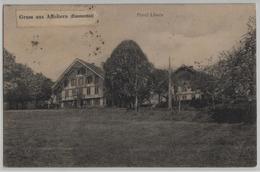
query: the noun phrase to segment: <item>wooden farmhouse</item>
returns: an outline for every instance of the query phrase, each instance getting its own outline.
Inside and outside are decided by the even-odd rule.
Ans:
[[[61,108],[84,108],[93,106],[97,106],[101,107],[105,105],[104,88],[104,74],[101,68],[98,67],[92,63],[88,63],[82,60],[77,58],[73,62],[61,75],[56,82],[52,87],[53,93],[52,99],[54,104]]]

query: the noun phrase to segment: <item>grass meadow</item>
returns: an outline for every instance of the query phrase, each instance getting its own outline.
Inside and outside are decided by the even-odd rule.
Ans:
[[[165,110],[142,110],[138,113],[121,109],[106,108],[102,109],[94,109],[82,110],[78,109],[70,110],[34,110],[4,111],[4,166],[9,167],[249,167],[256,166],[256,125],[243,124],[241,123],[233,124],[215,123],[208,120],[205,112],[191,111],[186,111],[179,113],[170,113]]]

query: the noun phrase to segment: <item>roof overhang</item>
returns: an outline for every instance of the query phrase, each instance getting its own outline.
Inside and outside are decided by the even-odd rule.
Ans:
[[[80,63],[81,64],[93,72],[101,78],[104,79],[104,76],[103,76],[94,70],[86,64],[83,60],[76,58],[66,69],[58,78],[52,87],[52,89],[55,89],[62,80],[64,77],[71,69],[76,63]]]

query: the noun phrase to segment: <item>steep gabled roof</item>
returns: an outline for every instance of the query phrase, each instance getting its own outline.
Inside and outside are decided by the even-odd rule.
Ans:
[[[182,65],[173,72],[173,75],[175,75],[179,72],[183,71],[187,71],[191,73],[195,76],[199,76],[198,75],[203,78],[208,78],[208,79],[212,77],[213,76],[211,76],[205,72],[198,70],[194,69],[193,66]]]
[[[193,66],[189,66],[183,65],[181,66],[174,71],[174,74],[178,73],[178,72],[183,70],[188,71],[192,73],[194,73],[199,72],[194,69],[193,70]]]
[[[214,83],[216,82],[216,78],[213,76],[203,71],[197,70],[196,70],[191,66],[181,65],[178,69],[177,68],[173,74],[173,80],[174,78],[176,82],[180,78],[176,77],[180,71],[186,71],[192,74],[192,78],[191,76],[189,80],[191,80],[193,84],[193,86],[195,86],[201,89],[202,88],[206,88],[204,87],[210,83]]]
[[[104,79],[104,71],[99,67],[92,63],[88,63],[82,60],[77,58],[76,60],[77,60],[83,64],[87,67],[92,71],[98,75],[102,78]]]
[[[59,86],[59,84],[64,77],[77,62],[81,63],[83,65],[96,74],[101,78],[104,79],[104,74],[103,70],[99,67],[98,68],[95,64],[91,63],[88,63],[83,60],[82,60],[78,58],[76,58],[67,68],[59,77],[55,83],[52,87],[52,89],[55,89],[58,84]]]

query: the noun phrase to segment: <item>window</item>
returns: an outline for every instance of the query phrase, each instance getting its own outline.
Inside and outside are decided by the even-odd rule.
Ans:
[[[86,69],[84,68],[80,68],[77,72],[78,75],[84,75],[86,73]]]
[[[69,90],[65,90],[65,97],[69,97]]]
[[[79,89],[79,95],[83,95],[83,88],[81,86]]]
[[[86,83],[88,84],[92,83],[92,78],[93,80],[92,76],[88,76],[86,79]]]
[[[72,96],[76,96],[77,94],[77,93],[76,89],[72,89]]]
[[[90,95],[91,92],[90,87],[87,87],[87,95]]]
[[[78,80],[78,85],[81,86],[83,85],[83,78],[81,76]]]
[[[64,80],[64,87],[67,87],[68,83],[68,80]]]
[[[178,92],[182,92],[182,89],[179,85],[178,88]]]
[[[76,86],[76,79],[71,79],[71,86]]]
[[[89,99],[86,100],[86,105],[89,105],[87,106],[91,105],[91,100]]]
[[[98,83],[99,81],[99,77],[97,76],[95,76],[95,83]]]
[[[100,100],[99,99],[95,99],[94,102],[95,105],[100,105]]]
[[[95,89],[95,94],[99,94],[99,87],[96,86]]]

